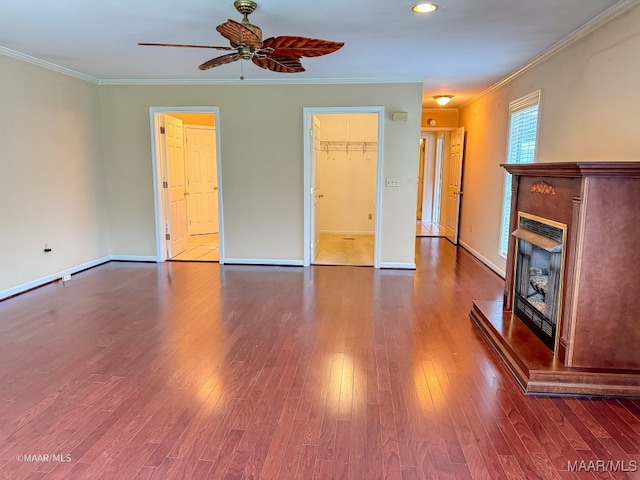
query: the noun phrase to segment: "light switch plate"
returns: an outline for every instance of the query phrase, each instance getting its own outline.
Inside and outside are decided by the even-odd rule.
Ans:
[[[408,120],[408,112],[403,112],[397,111],[399,112],[393,112],[392,115],[392,121],[395,122],[407,122]]]
[[[387,177],[386,180],[386,184],[385,182],[386,187],[399,187],[399,178],[395,178]]]

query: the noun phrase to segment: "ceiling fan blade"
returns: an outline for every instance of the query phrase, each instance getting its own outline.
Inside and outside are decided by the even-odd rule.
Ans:
[[[232,44],[241,45],[245,45],[255,49],[258,49],[262,47],[262,38],[249,28],[242,24],[230,19],[229,20],[217,26],[216,29],[219,33],[232,42]]]
[[[253,63],[262,68],[281,73],[293,73],[304,72],[305,70],[300,61],[300,58],[284,58],[270,57],[260,58],[255,54],[252,59]]]
[[[262,44],[262,49],[271,48],[274,50],[268,56],[280,58],[313,57],[326,55],[334,52],[340,49],[344,44],[343,42],[337,42],[320,39],[311,38],[296,36],[280,36],[268,38]]]
[[[237,52],[233,53],[214,58],[202,64],[198,68],[201,70],[207,70],[219,66],[233,62],[241,58],[241,55]]]
[[[235,48],[227,46],[214,46],[206,45],[184,44],[160,43],[138,43],[138,45],[143,46],[157,46],[168,47],[191,48],[202,48],[206,49],[227,50],[235,50]]]

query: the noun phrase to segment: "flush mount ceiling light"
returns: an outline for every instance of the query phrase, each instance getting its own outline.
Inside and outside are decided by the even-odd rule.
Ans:
[[[441,106],[444,106],[449,103],[452,98],[453,98],[453,95],[439,95],[433,97],[437,103]]]
[[[439,7],[435,4],[431,3],[420,3],[412,7],[412,11],[416,13],[430,13],[435,11]]]

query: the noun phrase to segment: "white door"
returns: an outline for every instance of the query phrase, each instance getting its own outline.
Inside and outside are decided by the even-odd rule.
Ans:
[[[183,132],[183,121],[165,114],[165,143],[167,167],[167,175],[169,202],[169,249],[168,254],[169,258],[174,257],[187,249],[187,216],[186,187],[185,162]]]
[[[215,141],[216,137],[215,128],[203,127],[185,126],[187,175],[188,235],[218,233],[218,190],[215,152],[216,148]]]
[[[320,149],[320,123],[316,116],[313,116],[313,131],[311,139],[312,144],[310,150],[311,186],[311,210],[310,214],[311,218],[311,262],[313,263],[318,253],[318,247],[320,236],[318,225],[318,218],[320,202],[323,197],[320,189],[317,164],[317,160]]]
[[[452,243],[457,244],[459,232],[459,222],[461,191],[462,170],[464,146],[464,127],[461,127],[452,132],[451,139],[451,144],[449,165],[447,179],[447,189],[445,235]]]

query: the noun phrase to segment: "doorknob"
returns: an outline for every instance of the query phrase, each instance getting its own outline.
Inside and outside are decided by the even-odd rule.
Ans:
[[[324,195],[322,194],[320,194],[315,196],[318,198],[324,198]]]
[[[185,191],[184,194],[186,196],[190,195],[189,194],[189,192]]]
[[[215,191],[217,191],[218,187],[216,186],[214,186],[213,189]]]

